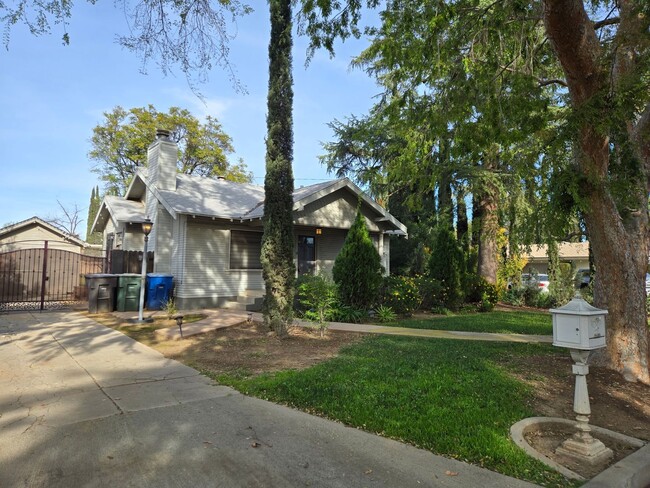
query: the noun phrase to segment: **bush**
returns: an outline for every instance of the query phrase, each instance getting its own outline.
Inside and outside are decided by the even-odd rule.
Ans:
[[[431,310],[444,308],[444,304],[441,297],[442,297],[443,289],[440,282],[428,276],[422,275],[417,275],[415,279],[419,292],[421,303],[419,308],[426,310]]]
[[[458,245],[452,230],[445,227],[440,227],[437,231],[431,257],[429,263],[429,271],[430,277],[439,281],[442,288],[440,297],[445,307],[451,310],[458,310],[464,301],[464,293],[462,289],[462,271],[464,267],[462,251]]]
[[[336,259],[332,270],[334,280],[338,287],[339,298],[345,305],[356,308],[362,308],[367,310],[373,306],[377,300],[382,280],[381,272],[382,270],[380,257],[372,241],[365,223],[365,219],[358,208],[355,221],[349,231],[343,246]]]
[[[478,286],[478,290],[480,297],[480,299],[478,307],[479,311],[484,312],[492,311],[494,307],[498,301],[499,295],[498,291],[497,286],[488,282],[484,279],[480,277]]]
[[[523,306],[525,303],[524,292],[525,290],[523,288],[513,287],[506,291],[502,299],[503,302],[514,306]]]
[[[417,278],[402,276],[389,276],[384,279],[382,289],[382,300],[383,304],[392,309],[395,313],[409,316],[420,307],[422,301]]]
[[[368,316],[367,312],[364,310],[344,305],[342,305],[339,303],[332,308],[329,318],[330,321],[349,323],[360,323],[366,320]]]
[[[390,306],[381,305],[376,308],[375,312],[379,322],[384,323],[395,321],[397,317],[396,313],[392,309]]]
[[[552,295],[555,303],[553,306],[566,304],[575,296],[575,288],[574,271],[571,265],[567,263],[561,263],[549,285],[549,294]]]
[[[327,322],[332,313],[337,300],[336,285],[327,278],[321,275],[317,275],[301,279],[298,288],[298,296],[300,304],[304,307],[303,317],[308,320],[314,322],[318,325],[322,337],[327,327]]]
[[[178,312],[178,310],[174,301],[172,297],[168,299],[163,301],[161,305],[161,309],[164,310],[165,314],[166,314],[168,319],[171,321]]]

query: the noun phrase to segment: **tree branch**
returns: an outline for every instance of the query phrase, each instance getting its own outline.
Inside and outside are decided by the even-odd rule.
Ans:
[[[594,22],[593,25],[594,30],[597,30],[601,28],[606,26],[618,24],[620,22],[620,18],[618,17],[610,17],[612,18],[608,18],[598,21]]]

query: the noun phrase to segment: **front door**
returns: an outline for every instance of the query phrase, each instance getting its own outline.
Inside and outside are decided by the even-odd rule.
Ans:
[[[315,254],[315,236],[298,236],[298,246],[297,250],[298,254],[298,274],[313,274],[315,270],[315,263],[316,259]]]

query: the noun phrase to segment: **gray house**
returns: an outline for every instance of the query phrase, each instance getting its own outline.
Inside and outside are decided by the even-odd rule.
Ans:
[[[149,247],[155,254],[154,272],[171,274],[174,278],[175,298],[178,307],[184,309],[225,306],[227,302],[262,296],[264,289],[260,258],[264,201],[264,187],[251,184],[178,174],[176,167],[178,148],[166,136],[164,131],[159,131],[157,139],[148,149],[148,169],[139,171],[123,197],[106,196],[93,225],[93,230],[103,232],[105,248],[141,251],[144,245],[140,222],[149,217],[154,223],[149,239]],[[296,267],[299,274],[329,272],[355,218],[358,201],[387,274],[389,270],[389,234],[407,236],[406,227],[365,194],[346,177],[296,189],[294,193],[294,229],[296,248]]]

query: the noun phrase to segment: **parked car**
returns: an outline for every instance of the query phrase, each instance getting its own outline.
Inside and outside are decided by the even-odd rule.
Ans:
[[[540,290],[540,292],[545,293],[549,291],[548,288],[550,283],[548,274],[522,274],[522,284],[525,286],[537,286]]]
[[[591,280],[591,271],[587,267],[583,269],[579,269],[576,273],[575,282],[577,287],[581,289],[588,287]]]

